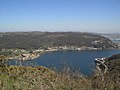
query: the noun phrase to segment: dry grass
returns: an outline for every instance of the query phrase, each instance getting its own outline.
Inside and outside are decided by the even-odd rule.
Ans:
[[[82,76],[82,75],[78,73],[68,72],[69,71],[60,73],[59,74],[55,72],[54,71],[41,66],[37,67],[33,67],[17,66],[8,66],[10,67],[6,68],[7,70],[0,74],[0,90],[119,90],[120,88],[120,84],[116,82],[116,84],[109,76],[103,75],[96,75],[89,77]],[[8,71],[7,72],[7,73],[4,72]]]

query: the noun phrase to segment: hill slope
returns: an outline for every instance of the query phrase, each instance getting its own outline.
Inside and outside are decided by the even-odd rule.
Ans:
[[[97,48],[110,48],[114,46],[112,42],[108,39],[104,37],[100,36],[87,33],[70,32],[13,32],[9,33],[11,32],[7,32],[5,33],[0,33],[0,49],[5,48],[19,48],[26,49],[33,48],[37,48],[45,46],[62,46],[66,45],[83,46],[87,46]]]
[[[116,54],[112,56],[107,59],[106,65],[108,66],[108,70],[107,75],[109,75],[113,81],[118,82],[120,82],[120,54]]]

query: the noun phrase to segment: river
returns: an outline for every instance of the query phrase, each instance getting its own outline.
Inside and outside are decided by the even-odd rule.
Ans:
[[[23,65],[37,65],[44,66],[50,68],[54,68],[59,71],[64,66],[71,68],[71,69],[80,70],[81,73],[85,75],[90,75],[93,71],[95,68],[94,60],[95,58],[104,57],[108,57],[114,54],[116,54],[120,53],[120,50],[87,50],[83,51],[62,51],[48,52],[33,60],[29,61],[25,61],[24,60]],[[14,64],[13,61],[12,64]]]

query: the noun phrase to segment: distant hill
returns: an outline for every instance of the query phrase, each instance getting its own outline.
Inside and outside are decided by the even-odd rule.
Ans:
[[[114,33],[112,34],[99,34],[101,35],[108,38],[114,42],[116,43],[120,43],[120,33],[115,33],[117,34]]]
[[[106,49],[107,48],[112,48],[114,47],[114,43],[113,45],[112,41],[105,37],[93,34],[88,33],[72,32],[6,32],[4,33],[0,33],[0,49],[5,48],[9,49],[10,48],[18,48],[22,49],[39,48],[45,46],[65,46],[65,45],[69,46],[73,45],[71,46],[84,46],[98,48]]]

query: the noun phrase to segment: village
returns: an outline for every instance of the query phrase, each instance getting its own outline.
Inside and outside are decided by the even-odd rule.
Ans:
[[[74,51],[87,50],[102,50],[102,48],[97,48],[82,46],[83,47],[71,46],[63,46],[49,47],[46,46],[42,47],[38,49],[28,49],[30,50],[26,49],[17,49],[19,48],[13,49],[2,49],[0,52],[1,55],[5,55],[9,57],[8,59],[24,60],[28,60],[33,59],[38,57],[42,54],[47,52],[60,51],[66,51],[70,50]]]

